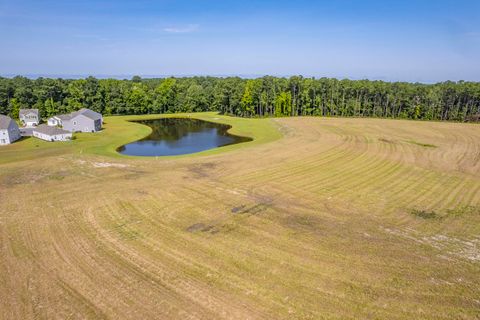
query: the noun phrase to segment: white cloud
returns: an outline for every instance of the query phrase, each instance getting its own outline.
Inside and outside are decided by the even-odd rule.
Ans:
[[[164,32],[171,33],[191,33],[196,31],[199,29],[199,25],[194,24],[190,24],[190,25],[179,27],[168,27],[163,29]]]

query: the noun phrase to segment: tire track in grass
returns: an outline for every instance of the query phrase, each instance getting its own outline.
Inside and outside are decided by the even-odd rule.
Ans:
[[[301,187],[307,189],[311,189],[316,191],[316,187],[321,186],[336,186],[337,189],[341,188],[342,184],[353,179],[357,179],[364,173],[369,171],[374,168],[378,167],[378,164],[382,163],[382,159],[372,159],[368,154],[364,153],[362,156],[345,163],[345,166],[338,167],[338,170],[330,170],[326,168],[325,173],[326,173],[323,177],[308,184]]]
[[[143,209],[142,211],[144,211]]]
[[[182,279],[175,276],[169,276],[168,273],[173,271],[168,271],[169,267],[163,264],[154,266],[146,259],[127,247],[117,245],[118,240],[110,239],[111,243],[115,243],[115,251],[119,251],[119,255],[135,257],[135,261],[144,265],[151,267],[160,278],[156,277],[163,283],[163,285],[195,302],[199,307],[200,305],[207,310],[211,309],[214,314],[221,315],[225,305],[229,304],[229,300],[218,300],[218,297],[214,297],[201,291],[206,290],[200,288],[198,281],[191,278]],[[153,276],[149,270],[147,269],[143,271]],[[232,304],[229,309],[234,310],[235,308]],[[242,312],[240,310],[238,314],[239,316]],[[139,268],[140,264],[135,263]],[[164,263],[169,261],[167,258]],[[110,209],[109,212],[113,212]]]
[[[69,250],[65,249],[65,252],[72,253],[76,253],[73,255],[69,255],[67,260],[71,262],[68,267],[79,271],[73,272],[73,273],[79,276],[88,275],[93,275],[89,268],[94,266],[98,267],[98,263],[91,263],[91,266],[89,260],[91,253],[96,250],[90,250],[83,252],[82,246],[79,245],[84,241],[78,238],[72,242],[69,236],[71,234],[78,234],[78,230],[71,230],[74,232],[68,232],[68,236],[65,232],[63,236],[66,238],[61,238],[56,242],[64,244],[73,244],[76,246]],[[70,281],[74,280],[75,283],[81,287],[84,286],[84,283],[88,283],[90,280],[84,279],[80,282],[75,279],[70,279]],[[115,300],[118,297],[128,297],[128,291],[120,292],[118,293],[120,294],[113,296]],[[125,281],[127,279],[127,275],[128,274],[124,273],[118,277],[121,281]],[[111,266],[108,268],[111,270],[119,271],[117,263],[115,267]],[[141,312],[142,308],[141,309],[140,304],[136,309],[137,316]],[[112,276],[112,271],[105,273],[105,275]],[[118,285],[112,288],[122,288],[124,285]],[[109,302],[113,305],[115,304],[114,300]],[[52,232],[51,234],[58,234],[58,230],[54,233]],[[126,316],[125,312],[122,316]],[[104,296],[105,299],[109,296]],[[105,282],[109,284],[109,281]]]
[[[455,207],[462,203],[462,196],[460,195],[465,195],[466,189],[468,185],[469,181],[465,179],[459,178],[459,182],[458,186],[447,195],[446,196],[442,204],[442,209],[450,209]]]
[[[229,284],[231,284],[235,285],[237,283],[242,283],[241,278],[239,278]],[[251,257],[254,258],[252,257],[256,255],[259,253],[253,252],[250,253],[245,256]],[[222,257],[221,261],[225,261],[225,257]],[[268,265],[272,266],[275,264],[273,263],[269,264]],[[263,296],[258,297],[261,299],[262,299]],[[279,304],[278,307],[281,307],[281,304]],[[284,253],[286,252],[282,251],[283,254],[286,254]],[[269,248],[270,251],[273,248]],[[261,254],[259,257],[263,257]],[[233,269],[231,273],[235,273],[233,271]],[[243,289],[248,289],[248,287]],[[238,247],[237,250],[239,249]],[[240,227],[241,229],[241,226]],[[247,247],[248,249],[248,246]]]
[[[329,184],[329,181],[335,179],[335,184],[340,187],[344,181],[351,179],[351,177],[359,173],[366,171],[370,168],[375,167],[377,163],[381,163],[381,159],[376,159],[368,154],[368,148],[366,148],[361,154],[354,158],[350,159],[345,159],[340,165],[337,163],[331,163],[340,169],[336,170],[333,174],[329,174],[333,171],[331,168],[323,168],[323,170],[327,174],[323,177],[318,177],[318,180],[300,186],[301,188],[308,189],[312,188],[314,189],[320,185]],[[366,162],[367,158],[368,160],[372,159],[372,162]],[[342,179],[336,179],[339,175]],[[322,172],[322,169],[317,171]],[[321,167],[320,165],[316,170]]]
[[[309,166],[313,164],[316,166],[322,166],[317,162],[321,161],[325,161],[325,163],[328,163],[344,159],[345,155],[349,153],[348,149],[341,150],[335,148],[330,151],[336,151],[332,153],[329,151],[321,153],[321,159],[318,159],[317,155],[310,156],[307,158],[296,159],[280,160],[281,164],[278,165],[274,168],[269,168],[260,172],[256,171],[253,172],[249,175],[239,178],[239,181],[249,181],[251,180],[260,181],[282,179],[286,178],[286,176],[294,173],[297,171],[302,171],[305,166]]]
[[[350,171],[346,169],[341,172],[339,179],[335,179],[335,183],[338,187],[338,189],[350,191],[365,183],[367,180],[369,184],[373,184],[372,176],[378,179],[382,178],[386,174],[397,168],[386,161],[382,159],[375,159],[377,160],[367,161],[368,164],[362,167],[357,167],[356,165],[357,170]]]
[[[399,178],[405,174],[405,165],[399,160],[391,160],[387,158],[382,159],[389,165],[384,165],[385,170],[381,171],[374,176],[370,175],[363,177],[363,182],[356,184],[351,183],[343,188],[350,189],[355,189],[357,190],[366,189],[366,193],[371,192],[386,185],[392,185],[391,181],[398,181]],[[385,143],[388,146],[385,148],[389,154],[397,151],[397,146],[392,143]]]
[[[343,153],[348,152],[347,149],[342,149],[343,146],[347,145],[349,140],[355,138],[352,136],[348,136],[346,141],[345,139],[340,143],[321,152],[322,155],[325,154],[325,156],[329,157],[331,156],[336,158],[334,159],[341,159]],[[275,179],[277,177],[272,176],[272,172],[283,172],[283,163],[278,165],[271,165],[270,168],[271,171],[262,175],[257,175],[259,174],[255,172],[251,173],[256,180],[265,176]],[[316,155],[301,159],[302,165],[298,165],[299,169],[304,165],[310,165],[313,163],[317,163],[319,160]],[[296,156],[298,155],[298,151],[294,151],[299,148],[295,147],[293,151],[290,151],[290,153]],[[245,179],[253,178],[246,174]],[[297,147],[298,141],[292,142]],[[291,159],[291,161],[299,161],[300,159]],[[337,151],[332,154],[329,153],[332,151]],[[294,157],[286,157],[289,159]],[[284,156],[284,153],[281,154]]]
[[[22,166],[8,165],[25,178],[39,169],[44,178],[10,187],[0,192],[0,248],[2,256],[0,267],[8,273],[0,276],[0,289],[10,292],[7,302],[0,301],[0,308],[16,318],[48,317],[54,314],[60,317],[155,318],[311,318],[419,318],[441,319],[476,316],[477,271],[474,263],[447,258],[444,251],[401,237],[404,232],[419,240],[436,234],[465,239],[479,230],[467,216],[424,221],[408,213],[410,207],[441,212],[452,207],[480,203],[480,174],[474,160],[480,144],[473,126],[367,119],[306,119],[279,119],[289,125],[293,133],[273,143],[216,155],[164,161],[143,159],[134,165],[142,174],[113,169],[95,169],[79,166],[71,176],[54,182],[47,178],[50,172],[54,175],[71,160],[53,157],[46,163],[23,162]],[[188,226],[199,222],[209,225],[230,225],[228,232],[187,232]],[[229,210],[243,205],[251,208],[260,202],[268,202],[266,209],[257,215],[236,215]],[[208,163],[216,165],[194,178],[190,168]],[[428,149],[405,142],[410,136],[421,142],[437,144],[438,148]],[[395,143],[378,141],[383,135]],[[448,132],[458,127],[453,138]]]
[[[170,269],[163,263],[157,263],[155,267],[144,257],[128,246],[128,244],[121,242],[117,239],[109,234],[106,230],[102,229],[92,216],[87,211],[87,218],[89,223],[94,229],[96,234],[104,244],[103,248],[108,255],[118,264],[126,268],[129,274],[137,278],[141,279],[145,289],[153,293],[158,297],[159,292],[162,298],[168,306],[169,312],[165,315],[172,316],[181,312],[189,315],[190,318],[195,319],[210,318],[215,316],[215,314],[200,304],[189,296],[189,285],[177,279],[178,272]],[[110,219],[117,217],[111,215],[113,211],[109,210]],[[116,210],[113,206],[108,208]]]
[[[105,260],[105,256],[102,260],[95,259],[96,255],[91,253],[97,252],[98,246],[84,240],[86,238],[75,237],[75,239],[70,239],[72,234],[78,234],[78,229],[63,232],[62,237],[55,241],[57,252],[72,253],[76,253],[73,255],[69,254],[68,256],[63,255],[63,260],[68,263],[69,272],[67,274],[68,281],[89,295],[94,294],[88,290],[95,286],[95,282],[101,282],[108,286],[109,290],[95,293],[95,301],[102,304],[102,308],[106,308],[105,304],[108,300],[107,306],[111,306],[121,304],[126,308],[129,302],[125,301],[119,301],[119,297],[127,297],[130,290],[126,289],[129,282],[127,273],[116,265],[112,265],[110,261]],[[144,312],[140,305],[136,309],[137,315]],[[110,307],[108,312],[115,312]],[[57,235],[59,231],[51,233]],[[74,274],[76,275],[74,278],[70,277]],[[128,316],[125,312],[122,316]],[[100,293],[101,298],[97,297]],[[69,245],[73,245],[72,249]],[[137,295],[142,296],[138,292]],[[113,291],[116,294],[112,295]]]
[[[475,181],[476,187],[472,187],[472,191],[470,192],[470,196],[466,198],[466,203],[468,203],[472,205],[473,206],[480,206],[480,181],[477,181],[476,183]]]
[[[394,193],[394,197],[391,199],[396,202],[400,208],[404,207],[408,203],[413,203],[424,196],[423,192],[418,192],[418,190],[425,190],[435,186],[435,182],[431,177],[435,177],[435,173],[412,167],[411,166],[409,175],[404,177],[404,179],[400,179],[397,184],[391,186],[391,189]]]
[[[337,166],[335,167],[345,164],[350,164],[354,161],[358,161],[367,155],[365,150],[359,153],[348,149],[344,149],[346,150],[337,158],[332,159],[327,162],[314,161],[315,166],[301,170],[300,173],[310,173],[311,177],[313,172],[314,174],[318,174],[322,172],[321,168],[325,167],[331,164]],[[296,172],[289,171],[290,175],[294,175]],[[322,171],[328,174],[327,169]],[[298,179],[302,179],[301,175]],[[346,154],[349,154],[347,158]]]

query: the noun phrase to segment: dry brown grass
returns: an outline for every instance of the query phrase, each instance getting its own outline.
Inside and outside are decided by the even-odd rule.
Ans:
[[[474,319],[480,317],[480,125],[360,119],[292,118],[258,121],[258,126],[273,121],[285,136],[281,140],[211,155],[173,159],[125,159],[74,153],[0,165],[0,319],[97,319]],[[442,218],[426,219],[411,212],[433,212]]]

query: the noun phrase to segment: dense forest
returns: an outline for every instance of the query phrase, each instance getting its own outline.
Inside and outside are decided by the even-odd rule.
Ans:
[[[267,76],[256,79],[201,77],[150,79],[145,79],[135,76],[131,80],[99,79],[92,77],[76,80],[40,78],[34,80],[23,77],[7,78],[0,78],[0,113],[17,117],[19,108],[38,108],[44,118],[56,114],[69,112],[85,107],[107,115],[124,114],[140,114],[213,111],[244,117],[285,116],[312,115],[321,116],[405,118],[412,119],[461,121],[480,121],[480,83],[472,82],[447,82],[431,84],[359,80],[340,80],[328,78],[315,79],[296,76],[285,78]]]

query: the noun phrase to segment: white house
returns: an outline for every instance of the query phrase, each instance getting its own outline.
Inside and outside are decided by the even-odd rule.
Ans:
[[[50,126],[43,124],[36,127],[33,131],[33,136],[40,139],[53,142],[54,141],[68,141],[72,139],[72,133],[68,131],[62,129],[55,126]]]
[[[28,127],[37,126],[40,122],[39,110],[37,109],[20,109],[19,112],[19,116],[20,120],[23,124],[23,125]]]
[[[9,117],[4,115],[0,115],[0,145],[6,145],[12,143],[17,140],[21,138],[20,132],[19,128],[17,124],[13,119]]]

